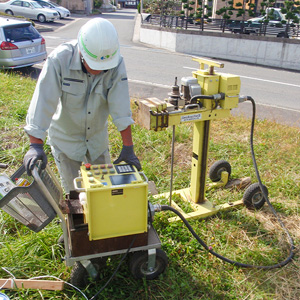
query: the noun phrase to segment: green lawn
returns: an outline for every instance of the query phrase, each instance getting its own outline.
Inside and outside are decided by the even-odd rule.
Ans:
[[[268,187],[270,200],[295,241],[296,251],[294,260],[285,267],[272,270],[244,269],[225,263],[204,250],[192,236],[182,222],[169,223],[168,218],[175,215],[169,212],[160,212],[155,215],[154,226],[160,236],[162,247],[169,259],[168,268],[158,279],[151,281],[133,279],[128,269],[128,265],[125,261],[111,283],[102,293],[99,299],[155,299],[256,300],[260,299],[281,300],[293,300],[300,299],[299,255],[300,225],[299,205],[300,197],[300,139],[299,128],[290,127],[263,120],[256,120],[254,143],[257,162],[263,183]],[[261,211],[251,211],[243,207],[225,212],[221,212],[209,218],[189,221],[198,235],[215,251],[233,260],[258,265],[271,265],[285,259],[288,255],[289,246],[285,235],[269,208],[266,204]],[[12,273],[16,278],[29,278],[39,276],[54,276],[68,282],[71,270],[61,260],[65,250],[56,242],[62,231],[56,220],[38,233],[34,233],[16,221],[4,212],[0,210],[0,278],[10,278]],[[1,135],[0,162],[8,163],[9,167],[5,172],[10,175],[21,165],[22,159],[28,148],[28,140],[23,131],[26,113],[36,82],[15,72],[2,72],[0,74],[0,127]],[[226,119],[212,122],[209,152],[209,167],[215,160],[224,159],[231,163],[233,179],[251,176],[252,183],[257,181],[251,159],[249,141],[251,121],[242,117],[231,117]],[[159,193],[169,191],[172,130],[168,129],[162,132],[150,132],[136,125],[132,127],[136,153],[149,180],[154,182]],[[189,187],[192,144],[192,125],[181,125],[176,128],[174,176],[174,190]],[[84,299],[79,292],[67,286],[63,291],[27,290],[7,290],[3,291],[12,299]],[[121,258],[120,256],[113,256],[108,259],[97,283],[92,283],[83,290],[88,300],[104,285],[116,268]],[[244,190],[219,188],[207,191],[206,198],[217,204],[238,200],[243,197]],[[112,159],[117,157],[121,148],[120,138],[114,126],[110,123],[110,142]],[[51,167],[57,172],[48,147],[47,148]],[[151,202],[167,203],[167,200],[157,200],[149,196]]]

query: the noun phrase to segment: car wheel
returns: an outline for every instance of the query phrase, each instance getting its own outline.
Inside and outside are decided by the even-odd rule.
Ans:
[[[289,35],[285,32],[281,32],[277,34],[277,37],[282,38],[289,38]]]
[[[59,19],[63,19],[60,13],[58,11]]]
[[[38,18],[38,21],[42,23],[46,22],[46,18],[43,14],[39,14],[41,15],[38,15],[37,20]]]
[[[10,10],[6,10],[5,13],[9,15],[14,15],[14,13]]]

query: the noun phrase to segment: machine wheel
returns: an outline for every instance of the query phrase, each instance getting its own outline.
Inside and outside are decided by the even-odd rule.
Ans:
[[[227,161],[223,160],[219,160],[214,163],[213,164],[210,168],[209,173],[209,178],[214,182],[220,181],[221,179],[221,173],[224,171],[228,172],[229,176],[231,175],[231,166]]]
[[[75,263],[71,272],[70,279],[70,283],[75,286],[78,287],[82,288],[87,286],[92,280],[89,275],[88,272],[84,266],[79,262],[75,262]],[[96,258],[91,260],[93,265],[96,269],[98,272],[104,267],[106,263],[106,259],[104,258]]]
[[[167,256],[163,250],[157,248],[156,253],[156,259],[155,268],[152,270],[148,270],[148,252],[146,251],[135,252],[132,256],[130,260],[129,267],[132,274],[134,278],[138,279],[145,278],[148,280],[151,280],[156,278],[162,273],[163,273],[168,263],[168,259]]]
[[[46,22],[46,18],[43,14],[39,14],[37,17],[38,21],[42,23]]]
[[[8,9],[8,10],[5,11],[6,14],[10,15],[14,15],[14,13],[12,11]]]
[[[243,197],[243,202],[245,206],[249,209],[254,209],[258,210],[263,207],[264,204],[266,200],[263,194],[259,185],[259,183],[255,183],[251,185],[246,189],[246,190]],[[263,185],[264,192],[268,195],[268,191],[267,187]]]

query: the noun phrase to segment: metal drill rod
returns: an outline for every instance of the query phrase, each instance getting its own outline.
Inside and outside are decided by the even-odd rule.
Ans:
[[[170,187],[170,191],[169,206],[173,205],[172,204],[172,197],[173,181],[173,172],[174,156],[174,152],[175,136],[175,125],[173,125],[172,128],[172,141],[171,158],[171,172]]]

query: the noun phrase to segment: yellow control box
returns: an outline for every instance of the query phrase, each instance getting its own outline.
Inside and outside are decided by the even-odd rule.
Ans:
[[[227,74],[220,74],[220,85],[219,92],[225,94],[225,98],[224,100],[220,100],[220,106],[224,109],[230,109],[238,107],[239,96],[241,84],[240,77],[235,75]]]
[[[80,199],[83,206],[85,222],[88,224],[89,236],[89,240],[96,240],[135,234],[147,232],[148,200],[147,201],[148,191],[148,184],[144,175],[136,170],[134,166],[127,164],[113,165],[111,164],[95,165],[86,164],[80,167],[81,177],[75,178],[75,184],[76,190],[81,191]],[[82,187],[77,188],[79,180]]]

